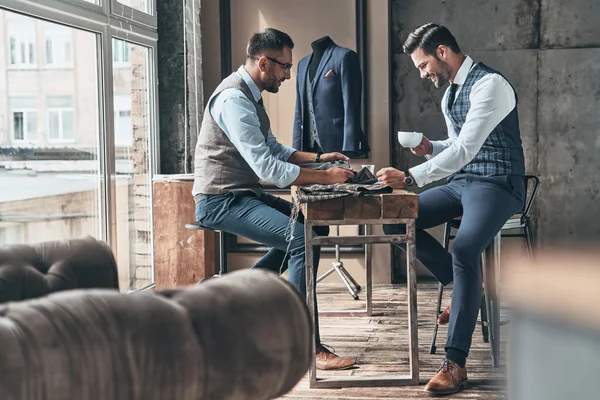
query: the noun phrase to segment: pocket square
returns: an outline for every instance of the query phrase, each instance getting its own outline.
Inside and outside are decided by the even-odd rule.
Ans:
[[[336,74],[333,69],[331,69],[325,74],[325,78],[327,78],[331,77],[336,76]]]

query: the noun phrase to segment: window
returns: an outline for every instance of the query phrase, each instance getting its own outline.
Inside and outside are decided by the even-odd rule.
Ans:
[[[31,21],[19,18],[7,20],[7,32],[9,51],[8,61],[10,66],[14,68],[31,68],[36,66],[35,47],[35,24]]]
[[[72,29],[55,24],[45,23],[43,28],[44,34],[44,51],[45,63],[47,67],[72,67],[73,62],[72,51]]]
[[[25,233],[23,228],[24,224],[18,223],[3,223],[0,226],[0,243],[5,246],[9,245],[13,245],[25,243]]]
[[[130,56],[129,47],[127,42],[113,38],[112,42],[113,44],[113,64],[115,68],[128,68],[130,64]]]
[[[147,0],[117,0],[119,4],[125,5],[132,8],[132,9],[140,11],[144,13],[149,14],[151,13],[149,1]]]
[[[48,139],[52,141],[72,141],[75,139],[74,130],[74,118],[72,97],[68,96],[53,96],[48,97],[47,108],[47,125]]]
[[[114,102],[115,135],[115,146],[131,146],[133,143],[133,128],[131,114],[131,95],[115,95]]]
[[[11,111],[12,136],[13,141],[24,142],[35,142],[37,138],[37,106],[35,97],[14,97],[10,99]]]

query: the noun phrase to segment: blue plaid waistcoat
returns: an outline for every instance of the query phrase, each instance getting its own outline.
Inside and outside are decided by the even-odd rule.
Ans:
[[[456,173],[470,173],[485,176],[508,175],[524,175],[525,170],[524,163],[524,158],[520,134],[517,106],[494,128],[473,160]],[[459,135],[471,105],[469,96],[473,86],[478,80],[488,74],[501,74],[481,63],[477,63],[472,67],[460,92],[453,103],[452,109],[448,113],[447,101],[443,106],[443,112],[451,121],[455,131]]]

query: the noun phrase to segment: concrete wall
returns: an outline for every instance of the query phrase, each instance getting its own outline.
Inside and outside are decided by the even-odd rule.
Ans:
[[[463,52],[503,73],[516,89],[518,95],[522,137],[528,173],[539,175],[542,184],[534,210],[535,231],[540,247],[547,247],[557,242],[594,241],[600,237],[600,227],[596,222],[600,216],[600,179],[597,173],[597,154],[600,147],[600,88],[597,79],[600,69],[600,4],[595,0],[499,0],[480,2],[425,0],[393,0],[392,16],[394,112],[395,130],[416,129],[435,139],[445,138],[446,134],[440,106],[443,90],[436,90],[429,82],[421,81],[408,56],[402,54],[401,45],[411,30],[423,23],[433,21],[445,25],[453,32]],[[413,166],[423,161],[396,145],[394,149],[393,162],[396,167]]]

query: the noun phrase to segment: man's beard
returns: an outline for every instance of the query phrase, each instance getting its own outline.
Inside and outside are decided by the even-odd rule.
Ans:
[[[436,88],[440,88],[444,86],[449,81],[450,73],[450,66],[446,63],[438,59],[439,71],[434,75],[437,79],[434,83],[434,84]]]
[[[268,92],[273,93],[277,93],[279,90],[278,84],[280,80],[274,77],[270,77],[266,79],[265,79],[262,84],[263,88]]]

